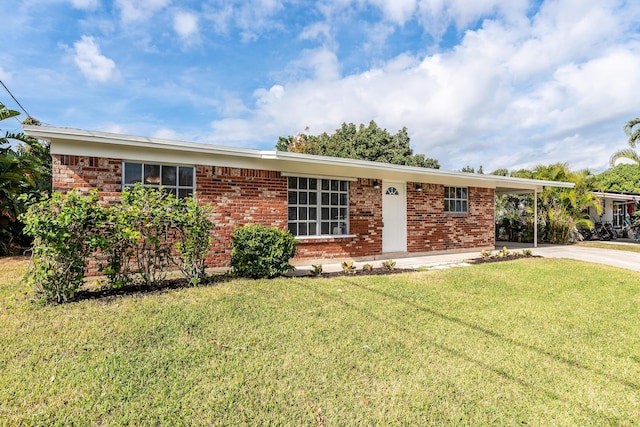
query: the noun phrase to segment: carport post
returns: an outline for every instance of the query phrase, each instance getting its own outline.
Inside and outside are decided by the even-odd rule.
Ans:
[[[537,248],[537,241],[538,237],[537,234],[537,226],[538,222],[537,215],[538,214],[537,209],[537,189],[534,189],[534,248]]]

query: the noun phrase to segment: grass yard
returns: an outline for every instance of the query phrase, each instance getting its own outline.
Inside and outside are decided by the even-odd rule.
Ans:
[[[383,276],[318,279],[236,280],[214,286],[43,307],[32,306],[18,281],[26,262],[0,258],[0,425],[297,425],[322,426],[353,425],[638,425],[640,420],[640,273],[568,260],[529,259],[446,270]]]
[[[582,242],[577,245],[580,246],[597,248],[627,251],[631,252],[640,253],[640,244],[619,244],[613,243],[591,242]]]

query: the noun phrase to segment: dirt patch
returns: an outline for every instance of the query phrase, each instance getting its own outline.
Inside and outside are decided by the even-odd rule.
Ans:
[[[474,265],[480,264],[500,262],[510,261],[512,260],[528,258],[542,258],[541,256],[535,255],[510,254],[509,255],[501,257],[494,256],[490,257],[482,258],[477,258],[469,260],[467,262]]]

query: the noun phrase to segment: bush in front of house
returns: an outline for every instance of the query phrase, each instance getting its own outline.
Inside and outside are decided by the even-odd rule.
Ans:
[[[104,220],[106,211],[98,204],[98,191],[93,191],[87,195],[81,195],[75,189],[63,197],[60,193],[55,193],[30,206],[26,213],[20,217],[25,224],[25,233],[34,239],[32,261],[25,274],[25,281],[41,301],[61,303],[73,297],[83,283],[84,273],[93,250],[99,246],[97,229]]]
[[[295,268],[288,262],[295,254],[295,238],[290,232],[274,227],[268,227],[256,224],[250,224],[235,228],[232,240],[232,249],[230,266],[234,274],[241,277],[256,278],[272,278],[283,274]]]
[[[195,286],[202,283],[206,280],[206,257],[212,242],[211,231],[213,228],[213,222],[209,219],[212,208],[208,205],[200,205],[192,198],[177,199],[177,208],[174,212],[173,216],[178,230],[178,237],[175,245],[175,249],[178,255],[177,260],[178,267],[191,284]]]
[[[93,191],[88,195],[82,195],[75,190],[63,195],[56,192],[50,197],[32,205],[22,219],[25,223],[25,232],[34,238],[32,263],[25,276],[25,280],[43,302],[63,302],[71,299],[83,284],[86,270],[90,264],[97,265],[99,272],[105,275],[110,287],[117,288],[136,282],[141,282],[146,285],[155,285],[163,281],[171,267],[177,267],[192,286],[206,281],[205,262],[211,243],[211,231],[214,225],[209,218],[211,207],[199,206],[193,198],[180,199],[165,191],[137,185],[122,192],[121,203],[101,208],[97,191]]]

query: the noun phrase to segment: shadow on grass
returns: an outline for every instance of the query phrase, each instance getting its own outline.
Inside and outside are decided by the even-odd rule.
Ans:
[[[103,300],[107,302],[117,298],[126,296],[135,297],[142,297],[146,295],[157,294],[171,290],[195,287],[185,278],[176,278],[174,279],[166,279],[156,285],[136,284],[126,285],[119,288],[114,288],[105,286],[95,289],[83,289],[77,292],[72,299],[68,300],[67,303],[89,300]],[[221,275],[209,276],[206,281],[196,287],[203,287],[212,286],[234,279],[229,275]]]
[[[583,364],[529,344],[519,342],[489,329],[483,328],[455,317],[449,316],[430,308],[375,290],[362,286],[347,279],[341,279],[344,283],[412,307],[429,315],[440,318],[451,323],[480,332],[486,335],[503,341],[514,346],[533,351],[567,365],[592,372],[619,383],[634,390],[638,390],[639,386],[633,382],[613,376],[600,370],[594,369]],[[574,405],[582,411],[604,420],[608,423],[618,424],[624,420],[609,414],[601,410],[594,409],[583,403],[562,395],[550,389],[533,384],[522,378],[516,376],[503,369],[491,365],[479,359],[465,354],[453,348],[431,341],[432,346],[452,356],[473,364],[526,388],[537,391],[552,399],[562,401],[568,404]],[[305,284],[306,288],[327,298],[337,301],[349,309],[359,312],[365,316],[384,324],[390,325],[401,332],[412,336],[418,339],[425,339],[424,335],[399,323],[391,321],[387,318],[381,317],[371,311],[347,302],[342,299],[337,295],[331,294]]]

